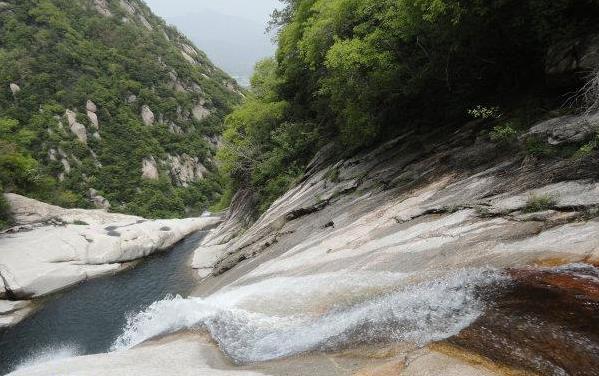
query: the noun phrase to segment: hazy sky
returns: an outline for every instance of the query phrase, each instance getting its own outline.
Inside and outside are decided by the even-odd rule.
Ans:
[[[166,19],[170,17],[199,12],[205,9],[209,9],[227,15],[244,18],[258,23],[265,24],[270,14],[279,4],[279,0],[145,0],[148,5],[152,8],[154,12]]]
[[[280,5],[279,0],[145,0],[154,13],[166,20],[170,24],[174,25],[187,36],[201,49],[206,52],[213,62],[235,78],[243,85],[247,85],[255,64],[259,59],[274,55],[275,47],[271,41],[271,36],[265,34],[266,24],[273,9]]]

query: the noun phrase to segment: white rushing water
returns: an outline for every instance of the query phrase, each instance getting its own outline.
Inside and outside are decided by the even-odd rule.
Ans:
[[[113,350],[127,349],[154,337],[186,329],[207,330],[218,343],[221,349],[236,362],[243,363],[270,360],[308,351],[336,349],[348,344],[381,341],[408,341],[422,344],[450,337],[469,325],[483,313],[485,302],[479,293],[508,280],[501,272],[490,269],[470,269],[451,273],[426,282],[411,282],[418,276],[396,273],[363,272],[359,273],[342,272],[300,277],[281,277],[269,279],[242,286],[230,287],[206,298],[189,298],[173,297],[154,303],[144,311],[130,317],[122,335],[114,343]]]

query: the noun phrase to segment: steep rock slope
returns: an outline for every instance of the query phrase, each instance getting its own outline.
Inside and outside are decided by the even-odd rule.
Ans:
[[[278,317],[295,314],[314,315],[342,330],[333,336],[323,338],[309,349],[337,348],[339,341],[353,344],[352,333],[357,333],[358,343],[371,336],[403,342],[432,343],[423,354],[409,351],[406,360],[392,355],[386,372],[362,374],[451,374],[462,361],[485,368],[472,374],[582,374],[599,363],[595,352],[599,344],[593,319],[599,310],[596,298],[599,257],[599,182],[597,152],[574,157],[532,155],[516,146],[499,145],[490,139],[483,122],[475,121],[446,136],[410,133],[348,159],[338,160],[330,147],[322,150],[313,160],[301,182],[273,204],[254,224],[248,225],[243,211],[237,211],[197,249],[193,264],[206,279],[196,292],[208,300],[223,294],[235,297],[235,307]],[[520,137],[522,145],[531,138],[556,152],[594,135],[597,124],[596,114],[581,116],[564,116],[539,123]],[[458,325],[456,332],[439,329],[447,342],[431,341],[429,330],[444,322],[449,308],[451,323],[469,316],[462,309],[475,301],[459,292],[472,287],[491,302],[474,321]],[[479,280],[465,278],[462,272],[480,270],[506,271],[506,280],[496,283],[499,292]],[[350,320],[365,307],[365,302],[379,302],[380,306],[361,319]],[[414,294],[382,304],[380,300],[405,288]],[[295,339],[288,345],[301,353],[303,340]],[[379,318],[391,326],[379,329]],[[421,288],[433,282],[434,290]],[[228,342],[221,340],[226,352]]]
[[[153,217],[183,216],[186,209],[202,210],[218,188],[210,171],[214,171],[212,157],[223,116],[243,97],[237,84],[208,60],[190,41],[153,14],[143,2],[138,0],[28,0],[2,2],[0,8],[0,129],[0,183],[6,191],[24,194],[65,206],[110,207],[118,211]]]

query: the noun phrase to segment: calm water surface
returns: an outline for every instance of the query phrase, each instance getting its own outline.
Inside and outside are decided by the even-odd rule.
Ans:
[[[50,298],[36,314],[14,327],[0,332],[0,375],[4,375],[21,365],[62,356],[82,355],[106,352],[114,341],[122,331],[128,314],[139,312],[154,302],[162,299],[169,294],[187,296],[192,290],[196,281],[195,274],[189,265],[190,257],[207,232],[203,231],[195,234],[174,246],[171,251],[151,257],[133,269],[119,274],[86,282],[75,288]]]

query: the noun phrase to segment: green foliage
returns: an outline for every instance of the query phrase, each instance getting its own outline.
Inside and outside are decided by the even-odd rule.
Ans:
[[[501,117],[501,113],[500,112],[499,107],[488,107],[479,105],[469,110],[468,109],[468,113],[472,118],[477,119],[487,120],[492,119],[497,119]]]
[[[514,128],[510,122],[500,125],[496,125],[490,133],[490,140],[501,145],[508,145],[514,143],[517,139],[518,132]]]
[[[0,190],[0,231],[8,227],[9,227],[12,222],[12,219],[10,213],[9,206],[3,195],[1,194],[2,190],[1,188]]]
[[[525,207],[523,210],[524,213],[532,213],[539,212],[551,209],[557,204],[557,198],[554,196],[546,194],[542,195],[530,195],[528,199]]]
[[[579,159],[584,158],[591,155],[598,149],[599,145],[599,133],[596,137],[587,143],[583,145],[575,152],[574,157],[574,158]]]
[[[193,55],[198,64],[187,63],[181,52],[184,46],[192,46],[191,42],[153,15],[143,2],[135,0],[129,1],[149,23],[152,30],[146,28],[139,17],[130,17],[117,0],[106,1],[113,16],[103,17],[87,0],[24,0],[10,3],[10,11],[0,12],[0,93],[0,183],[6,191],[15,192],[67,207],[90,207],[87,192],[91,188],[101,191],[116,210],[155,217],[159,216],[180,217],[208,204],[207,200],[215,200],[221,186],[208,183],[183,188],[175,186],[166,170],[160,172],[164,180],[154,185],[145,183],[141,177],[142,160],[151,156],[160,162],[167,160],[169,155],[188,155],[199,160],[210,169],[216,169],[208,160],[216,153],[205,138],[221,133],[223,117],[239,102],[240,97],[232,80],[213,65],[201,51]],[[75,111],[78,122],[84,125],[88,134],[88,145],[77,142],[64,117],[66,108]],[[101,140],[91,136],[95,129],[86,115],[85,102],[91,99],[97,106]],[[148,105],[156,115],[156,124],[147,127],[142,123],[140,114],[142,105]],[[212,115],[201,121],[192,118],[192,109],[200,103],[210,110]],[[22,90],[14,96],[8,87],[8,83],[17,83]],[[128,101],[130,96],[135,96],[137,101]],[[70,172],[65,172],[65,164],[70,167]],[[173,75],[179,84],[175,86]]]
[[[227,120],[224,149],[218,154],[232,187],[251,187],[257,192],[262,211],[300,175],[304,167],[319,146],[329,142],[340,144],[345,153],[350,154],[405,131],[459,124],[471,117],[486,120],[504,118],[499,108],[510,114],[510,121],[496,126],[489,135],[493,141],[505,146],[514,143],[518,131],[526,128],[547,95],[550,102],[560,95],[546,89],[545,62],[548,49],[556,43],[596,32],[599,3],[595,0],[525,0],[521,1],[459,0],[284,0],[286,7],[275,12],[270,26],[278,31],[278,48],[275,60],[267,60],[257,66],[250,97]],[[530,97],[539,99],[532,108],[522,103]],[[294,138],[292,144],[284,140],[291,134]],[[542,152],[539,148],[528,146],[536,152]],[[486,107],[479,103],[494,103]]]

